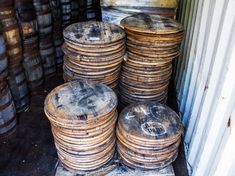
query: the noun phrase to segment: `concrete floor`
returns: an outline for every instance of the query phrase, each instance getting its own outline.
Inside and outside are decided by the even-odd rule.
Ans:
[[[31,101],[31,105],[30,109],[26,112],[19,115],[18,122],[17,131],[11,136],[6,139],[0,141],[0,176],[53,176],[55,172],[57,160],[57,156],[56,151],[54,146],[53,137],[50,130],[50,124],[43,111],[44,100],[48,92],[55,87],[63,82],[61,77],[57,77],[48,81],[44,93],[32,97]],[[183,151],[183,147],[181,144],[179,155],[177,159],[173,164],[176,176],[188,176],[187,172],[184,153]],[[177,111],[177,105],[175,95],[174,88],[172,85],[170,89],[169,96],[168,105],[176,111]]]

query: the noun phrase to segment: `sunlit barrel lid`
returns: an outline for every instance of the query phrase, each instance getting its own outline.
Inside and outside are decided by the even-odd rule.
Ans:
[[[122,26],[128,30],[136,32],[140,32],[152,34],[171,34],[181,32],[183,31],[183,26],[179,23],[172,19],[157,15],[150,15],[142,13],[140,13],[125,18],[120,22]]]
[[[92,21],[94,22],[85,22],[75,23],[71,25],[70,25],[64,30],[63,35],[65,40],[74,44],[78,43],[79,44],[88,44],[86,45],[95,44],[106,44],[113,43],[122,39],[125,37],[125,33],[122,28],[114,24],[107,23],[101,22],[96,22]]]
[[[46,98],[45,103],[44,109],[46,114],[50,116],[49,119],[59,123],[63,121],[65,123],[73,123],[86,122],[91,120],[95,120],[95,119],[112,111],[116,108],[117,104],[117,98],[115,94],[112,89],[105,85],[101,84],[94,83],[90,83],[83,81],[72,81],[57,87],[48,94]]]
[[[183,129],[181,121],[178,115],[171,109],[165,105],[159,103],[153,102],[142,102],[144,103],[139,103],[131,105],[125,108],[121,113],[119,117],[119,126],[126,132],[130,135],[140,139],[151,140],[163,140],[168,138],[172,138],[181,134]]]

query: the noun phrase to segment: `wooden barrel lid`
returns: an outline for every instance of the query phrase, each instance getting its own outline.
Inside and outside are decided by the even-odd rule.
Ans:
[[[151,15],[140,13],[141,14],[136,14],[125,18],[120,22],[123,27],[131,31],[147,33],[154,34],[168,34],[177,33],[181,31],[183,31],[183,26],[179,23],[172,19],[157,15]]]
[[[125,33],[122,28],[116,25],[108,23],[101,22],[97,22],[91,21],[93,22],[87,22],[75,23],[69,26],[64,30],[63,34],[65,39],[79,44],[89,44],[87,45],[94,44],[107,44],[115,42],[120,40],[124,38],[125,37]]]
[[[162,140],[173,137],[174,136],[182,132],[183,127],[181,121],[179,117],[175,112],[165,105],[153,102],[147,102],[143,103],[140,103],[129,106],[124,109],[121,113],[119,117],[119,123],[123,128],[123,129],[131,135],[141,139],[152,140]]]
[[[84,81],[71,81],[73,82],[66,83],[56,88],[46,97],[45,104],[45,111],[50,113],[49,114],[53,117],[55,121],[60,121],[60,120],[64,121],[68,123],[83,123],[88,121],[93,120],[112,111],[112,110],[116,108],[117,104],[117,98],[115,94],[112,89],[102,84],[94,83],[88,83]]]

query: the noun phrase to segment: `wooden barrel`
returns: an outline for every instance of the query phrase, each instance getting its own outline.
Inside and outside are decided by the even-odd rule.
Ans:
[[[183,38],[183,26],[172,19],[157,15],[137,14],[126,18],[121,21],[121,24],[126,32],[127,36],[127,55],[121,72],[120,79],[119,89],[120,101],[123,106],[130,103],[146,101],[155,101],[165,103],[167,98],[168,87],[172,72],[172,60],[177,57],[180,53],[179,47]]]
[[[18,24],[15,18],[15,14],[13,8],[14,7],[10,7],[6,8],[0,12],[0,16],[2,28],[2,32],[6,43],[7,49],[7,54],[9,62],[9,67],[11,68],[21,64],[22,60],[23,60],[22,53],[21,40],[20,33],[19,29]]]
[[[1,138],[14,132],[16,125],[17,122],[16,117],[16,111],[13,100],[12,101],[12,96],[10,91],[6,83],[5,86],[6,87],[1,88],[0,93],[0,138]]]
[[[81,23],[76,23],[67,27],[64,31],[64,36],[65,44],[61,47],[65,54],[64,61],[64,77],[65,81],[80,79],[86,79],[87,81],[91,81],[105,84],[111,86],[113,89],[117,85],[121,64],[123,60],[125,52],[125,33],[119,26],[111,24],[99,22],[85,22]]]
[[[40,90],[42,88],[44,81],[43,73],[43,69],[40,56],[39,53],[37,54],[32,55],[29,57],[25,57],[24,61],[23,62],[23,66],[25,71],[25,75],[27,80],[28,86],[31,92],[31,94],[33,94]]]
[[[27,83],[23,68],[22,66],[17,66],[19,67],[15,67],[9,71],[9,76],[8,83],[13,97],[16,109],[17,112],[19,113],[25,111],[29,108],[29,95]]]
[[[115,150],[115,126],[117,118],[117,112],[116,108],[117,104],[117,98],[114,92],[108,87],[102,84],[96,84],[79,81],[75,81],[66,83],[56,88],[49,93],[45,100],[44,111],[51,123],[52,132],[54,137],[55,144],[59,158],[64,166],[65,167],[70,170],[74,170],[78,173],[83,175],[92,170],[102,170],[103,166],[109,164],[112,160]]]
[[[71,23],[71,7],[72,9],[71,4],[71,0],[60,0],[61,3],[62,15],[63,26],[64,28]]]
[[[6,8],[10,8],[13,7],[14,1],[12,0],[1,0],[1,4],[0,8],[1,12],[4,8],[5,11]]]
[[[14,4],[16,12],[17,19],[21,21],[22,22],[26,22],[31,21],[35,19],[36,19],[35,9],[34,8],[33,1],[31,0],[15,0]]]
[[[20,35],[19,28],[17,23],[15,19],[13,18],[8,18],[10,19],[6,19],[1,21],[3,28],[3,34],[7,44],[7,46],[14,46],[20,43],[21,40]]]
[[[161,169],[169,165],[176,159],[181,138],[181,135],[183,131],[183,126],[181,122],[180,118],[175,112],[165,105],[160,104],[155,102],[144,102],[131,105],[126,107],[121,113],[118,120],[118,124],[116,128],[117,142],[117,150],[120,157],[122,163],[132,168],[143,169],[147,170],[156,169]]]
[[[50,8],[49,2],[48,0],[44,1],[43,0],[39,1],[38,0],[34,0],[34,5],[36,13],[38,25],[39,27],[39,33],[40,37],[45,37],[52,34],[52,16]]]
[[[42,61],[44,73],[44,75],[46,78],[52,76],[56,73],[56,67],[55,52],[53,43],[51,38],[48,38],[48,39],[40,41],[40,54]]]
[[[0,74],[5,70],[7,69],[8,63],[6,51],[6,48],[4,39],[2,35],[0,35]]]
[[[100,1],[98,0],[87,0],[87,10],[86,8],[87,16],[87,20],[95,20],[99,21],[101,20]]]

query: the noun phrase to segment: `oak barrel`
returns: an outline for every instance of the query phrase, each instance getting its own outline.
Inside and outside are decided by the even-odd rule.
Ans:
[[[53,20],[54,10],[56,9],[51,9],[51,4],[49,0],[33,0],[37,18],[37,20],[39,28],[39,50],[42,63],[43,67],[44,76],[46,80],[50,77],[56,74],[56,63],[55,50],[53,42]]]
[[[8,82],[11,92],[13,96],[14,101],[17,113],[19,113],[25,111],[29,108],[29,93],[26,79],[24,71],[22,66],[17,66],[19,67],[14,67],[14,69],[9,70],[9,77]]]
[[[2,35],[0,35],[0,73],[1,73],[5,70],[7,69],[8,63],[6,51],[6,48],[4,39]]]
[[[50,0],[50,5],[52,14],[53,24],[53,43],[55,48],[55,52],[56,62],[57,67],[62,68],[63,58],[63,53],[61,49],[61,45],[63,44],[63,37],[62,30],[63,32],[62,25],[62,16],[60,0]]]
[[[31,91],[31,94],[34,94],[39,91],[42,90],[43,85],[44,81],[43,73],[43,69],[41,61],[41,57],[40,57],[39,53],[37,53],[30,56],[27,56],[24,58],[23,65],[25,71],[25,75],[27,80],[28,86]]]
[[[64,167],[70,170],[76,171],[76,173],[85,174],[90,171],[101,169],[106,164],[111,163],[115,150],[115,125],[117,118],[117,112],[116,108],[117,104],[117,98],[114,92],[108,87],[102,84],[93,83],[89,83],[82,81],[73,81],[57,87],[48,94],[45,100],[44,111],[51,123],[51,129],[53,134],[58,155]]]
[[[161,169],[169,165],[176,159],[181,138],[181,135],[183,131],[183,126],[181,122],[180,118],[175,112],[165,105],[154,102],[144,102],[142,103],[138,103],[128,106],[123,110],[119,116],[118,123],[116,128],[117,142],[117,150],[123,164],[133,168],[148,170],[155,169]]]
[[[63,28],[64,28],[70,24],[71,22],[71,13],[72,7],[71,0],[60,0],[61,4],[62,14],[62,19],[63,23],[62,21]]]
[[[19,23],[22,40],[23,46],[23,55],[24,57],[23,61],[23,65],[29,89],[30,89],[31,94],[38,90],[42,88],[43,82],[43,71],[39,50],[39,33],[35,10],[34,9],[33,1],[31,0],[20,0],[15,2],[15,7],[17,15],[16,15]]]
[[[25,78],[24,71],[22,65],[23,57],[21,40],[20,31],[16,18],[13,3],[12,6],[9,6],[0,11],[0,21],[3,28],[3,35],[5,39],[7,48],[8,65],[9,75],[8,83],[14,102],[16,109],[17,112],[21,112],[27,110],[29,106],[29,99],[27,83]]]
[[[10,91],[6,83],[4,87],[0,89],[0,138],[7,136],[5,135],[10,135],[11,133],[15,131],[16,123],[17,125],[16,115],[16,111],[13,100],[12,101],[12,96]]]

